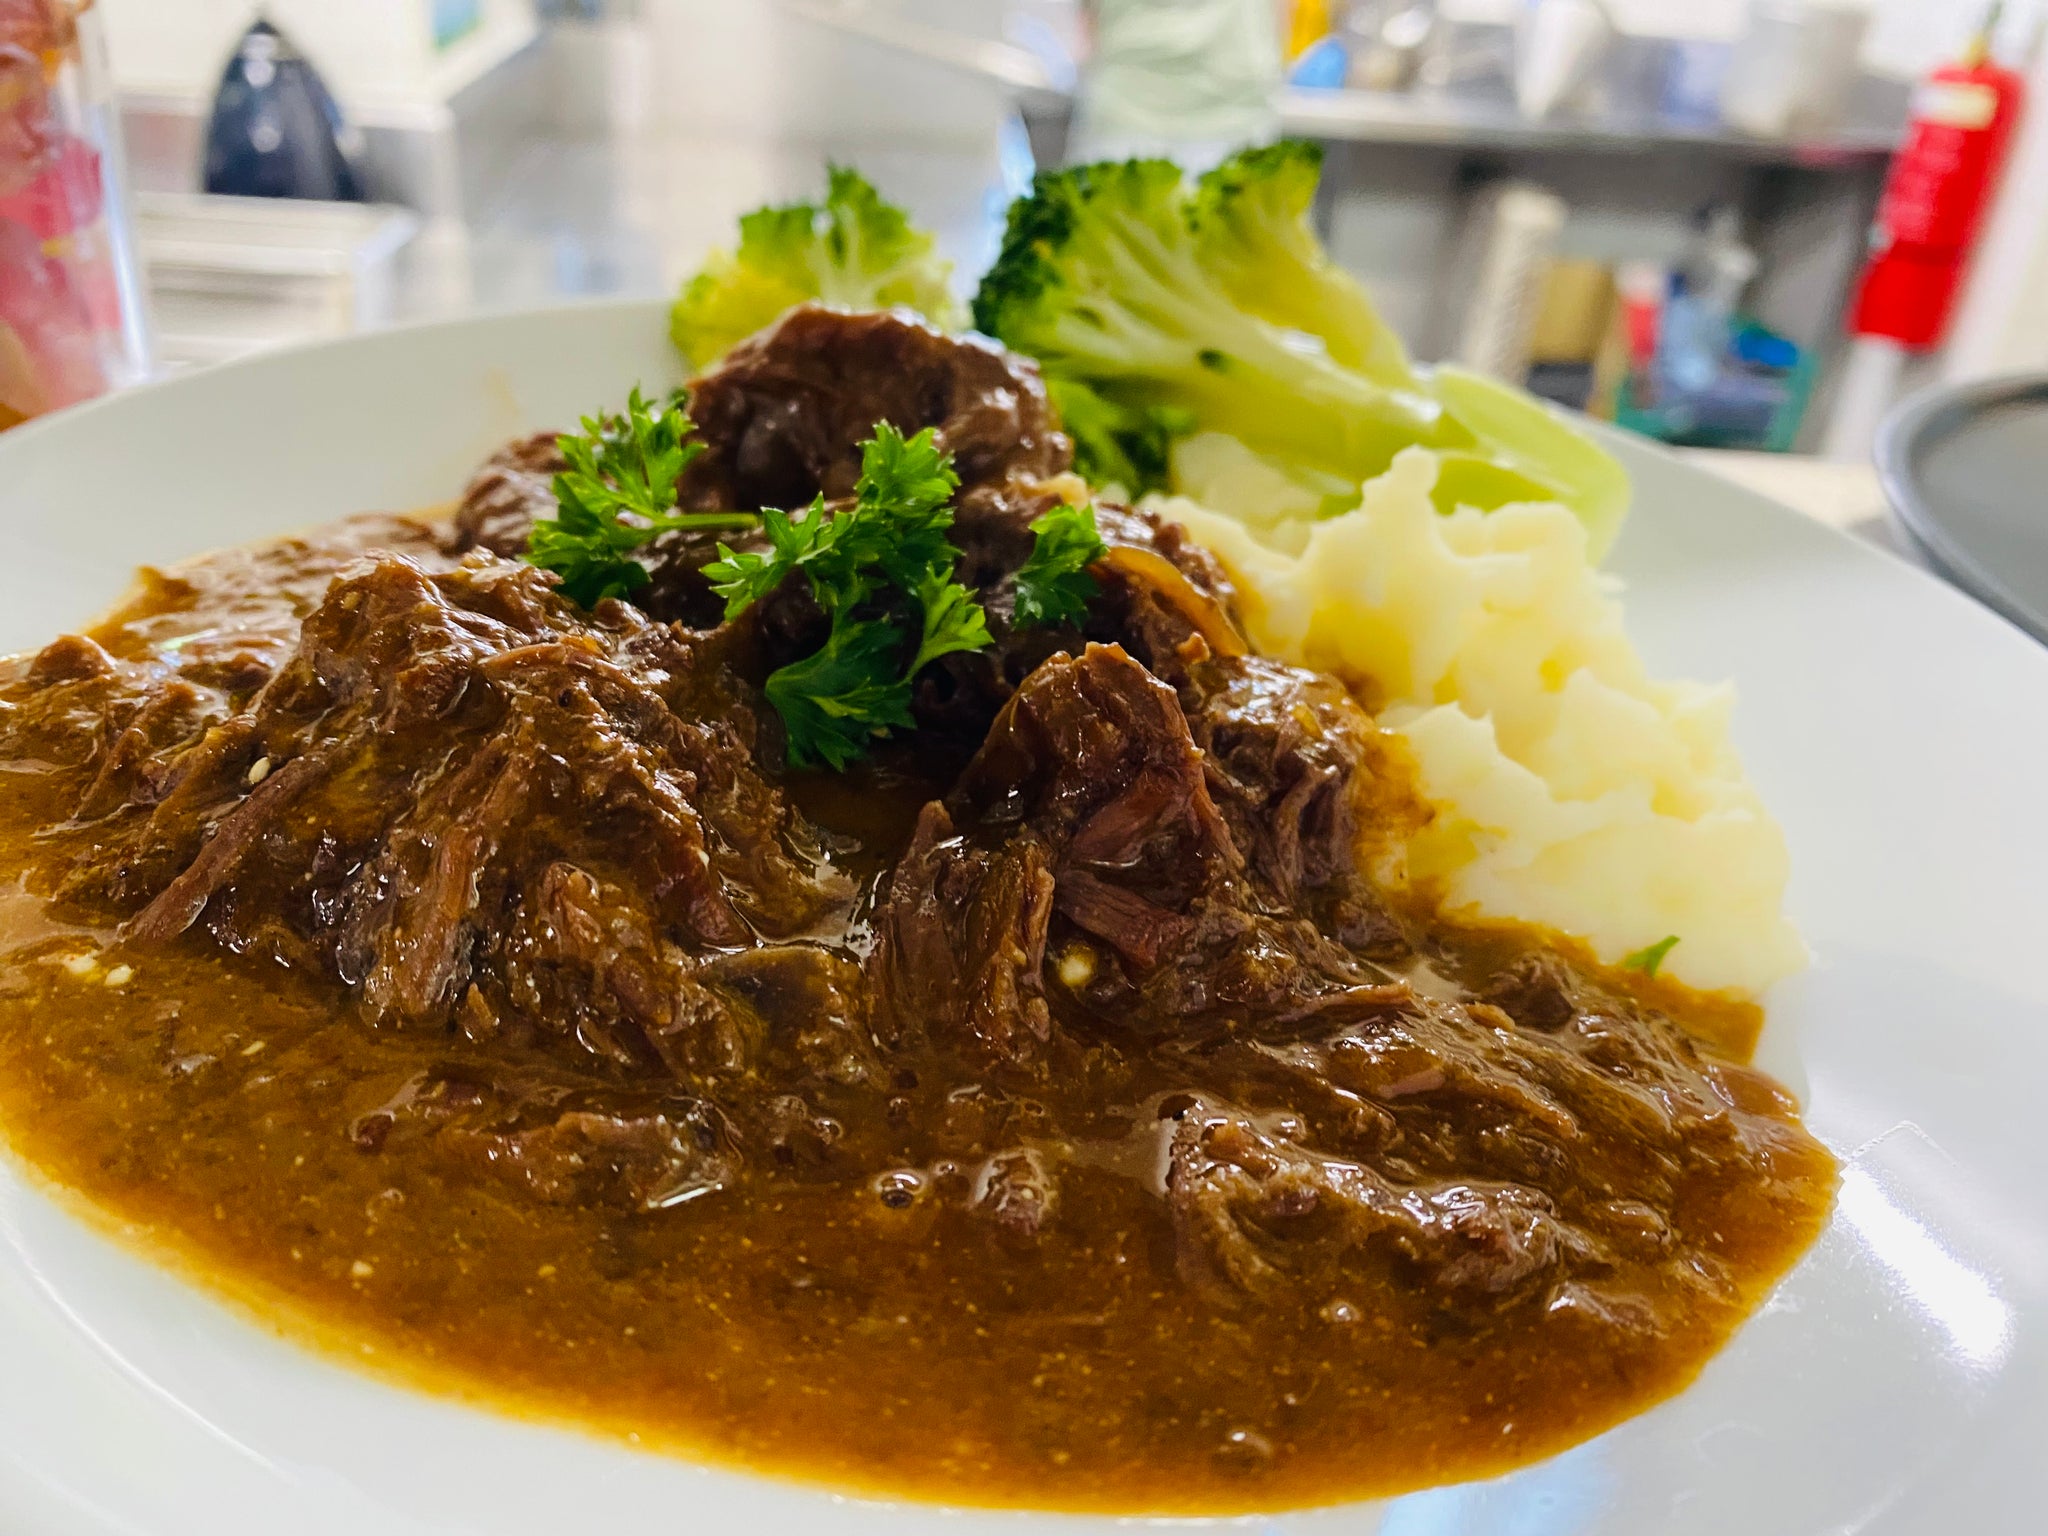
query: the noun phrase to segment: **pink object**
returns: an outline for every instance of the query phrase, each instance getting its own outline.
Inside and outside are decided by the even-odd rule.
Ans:
[[[36,414],[70,405],[141,377],[147,369],[146,336],[117,173],[121,162],[109,85],[100,75],[91,30],[99,21],[88,0],[0,0],[0,429]]]
[[[0,383],[0,396],[23,416],[77,403],[103,392],[107,382],[100,355],[100,331],[85,286],[96,276],[93,263],[76,263],[47,255],[34,231],[19,222],[0,219],[0,322],[12,331],[35,376],[11,389]]]
[[[8,41],[6,32],[0,29],[0,197],[22,190],[49,162],[62,136],[50,105],[42,58],[38,52]]]
[[[19,190],[12,193],[0,192],[0,216],[28,226],[45,240],[59,239],[98,222],[103,211],[104,191],[101,156],[95,146],[76,138],[64,140],[37,175]]]

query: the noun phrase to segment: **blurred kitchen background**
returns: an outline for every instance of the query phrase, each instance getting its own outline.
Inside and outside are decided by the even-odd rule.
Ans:
[[[84,19],[103,34],[105,119],[120,125],[154,371],[175,370],[356,328],[590,295],[667,293],[751,206],[817,194],[826,158],[853,163],[934,229],[970,278],[993,254],[1003,209],[1039,165],[1160,149],[1197,163],[1241,139],[1301,134],[1328,146],[1322,232],[1422,358],[1453,357],[1677,444],[1858,457],[1891,400],[1916,384],[2048,366],[2048,110],[2023,114],[2021,78],[2047,90],[2042,0],[1392,0],[269,0],[97,0]],[[1914,157],[1885,211],[1891,265],[1858,300],[1888,174],[1916,119]],[[302,86],[309,66],[335,104],[264,114],[262,96]],[[209,195],[308,192],[321,199]]]

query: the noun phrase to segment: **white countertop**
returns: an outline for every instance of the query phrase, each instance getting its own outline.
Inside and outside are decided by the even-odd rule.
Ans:
[[[1896,535],[1880,480],[1869,464],[1844,463],[1794,455],[1698,449],[1682,451],[1687,460],[1837,528],[1854,534],[1906,559],[1917,559]]]

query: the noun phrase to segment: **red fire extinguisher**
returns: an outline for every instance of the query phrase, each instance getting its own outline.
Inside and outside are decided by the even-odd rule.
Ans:
[[[1999,0],[1964,58],[1936,70],[1916,91],[1908,134],[1889,174],[1872,233],[1872,250],[1855,304],[1851,326],[1855,335],[1891,340],[1916,351],[1940,344],[1957,305],[1971,254],[2009,152],[2026,96],[2023,77],[1992,60],[1992,40],[2003,6]]]

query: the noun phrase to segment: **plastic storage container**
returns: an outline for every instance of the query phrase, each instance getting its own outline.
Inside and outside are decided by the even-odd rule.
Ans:
[[[1769,139],[1824,132],[1842,119],[1861,74],[1862,49],[1872,21],[1872,0],[1749,0],[1746,28],[1734,46],[1722,87],[1721,105],[1724,122],[1738,130]]]
[[[150,368],[148,336],[126,205],[118,118],[94,0],[0,0],[0,429],[139,380]]]

